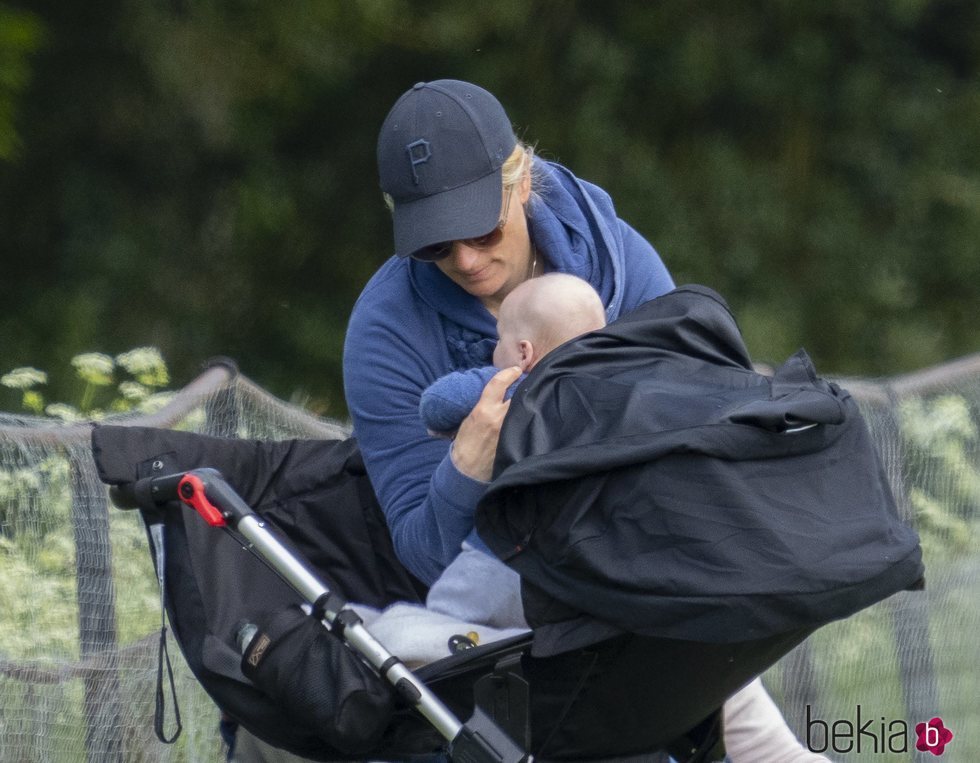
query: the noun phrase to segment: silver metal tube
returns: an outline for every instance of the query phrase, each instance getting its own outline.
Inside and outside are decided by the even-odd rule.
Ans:
[[[271,564],[301,596],[312,604],[330,590],[315,576],[266,528],[264,523],[255,515],[250,514],[241,518],[236,530],[249,541],[253,549]],[[398,662],[389,668],[384,677],[395,687],[402,681],[407,681],[420,696],[416,707],[448,742],[454,740],[464,726],[449,709],[402,663]],[[360,623],[353,623],[344,627],[344,638],[353,647],[378,671],[393,655]]]
[[[316,602],[319,597],[325,593],[329,593],[329,589],[320,581],[288,550],[283,546],[256,516],[251,514],[241,518],[237,527],[238,532],[250,542],[262,557],[269,561],[294,589],[310,602]]]
[[[453,741],[464,726],[455,715],[420,681],[414,675],[403,663],[399,662],[391,667],[386,674],[387,680],[395,685],[404,680],[410,683],[421,696],[417,708],[432,724],[441,735],[449,741]],[[361,623],[345,627],[344,635],[346,640],[368,659],[375,668],[379,668],[392,656]]]

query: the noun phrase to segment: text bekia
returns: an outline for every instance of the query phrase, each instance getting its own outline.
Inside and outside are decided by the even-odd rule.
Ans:
[[[829,721],[813,717],[809,703],[806,707],[806,746],[811,752],[820,753],[831,751],[838,753],[907,753],[909,749],[909,725],[903,720],[888,720],[884,717],[866,717],[860,705],[856,705],[854,719],[840,719]]]

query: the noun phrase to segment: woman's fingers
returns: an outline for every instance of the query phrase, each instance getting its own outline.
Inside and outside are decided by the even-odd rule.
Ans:
[[[500,432],[510,401],[504,399],[507,389],[519,378],[521,371],[518,366],[499,371],[486,385],[477,404],[461,425],[453,445],[451,457],[455,466],[462,474],[481,481],[490,481]]]
[[[519,366],[515,366],[501,370],[495,374],[486,385],[482,393],[478,406],[486,401],[505,402],[509,407],[509,401],[503,401],[506,390],[521,376],[521,370]]]

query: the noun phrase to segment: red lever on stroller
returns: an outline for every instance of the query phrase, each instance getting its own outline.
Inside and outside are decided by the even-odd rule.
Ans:
[[[449,755],[457,763],[529,763],[534,759],[521,749],[479,707],[465,725],[410,670],[371,635],[355,611],[347,607],[343,598],[332,592],[268,529],[260,518],[214,469],[197,469],[183,473],[139,480],[133,487],[133,495],[138,502],[161,505],[177,500],[194,509],[211,526],[231,528],[248,541],[247,548],[261,557],[275,569],[281,577],[312,605],[314,613],[326,627],[338,634],[370,664],[378,674],[393,686],[401,698],[420,712],[449,743]],[[123,494],[117,493],[112,500],[119,503]]]
[[[206,494],[205,484],[197,474],[187,473],[178,484],[178,493],[182,501],[193,508],[212,526],[223,526],[227,524],[224,516],[220,510],[211,503]]]

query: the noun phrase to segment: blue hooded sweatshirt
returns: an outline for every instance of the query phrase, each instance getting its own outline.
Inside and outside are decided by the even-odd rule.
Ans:
[[[354,306],[345,340],[344,357],[345,396],[366,467],[388,522],[397,555],[405,566],[424,583],[431,584],[459,552],[464,538],[485,551],[486,547],[474,532],[474,512],[487,484],[462,475],[451,462],[449,441],[429,436],[419,414],[420,395],[432,382],[450,372],[491,365],[496,340],[496,320],[480,301],[445,276],[434,264],[392,256],[370,280]],[[653,247],[616,215],[611,199],[601,188],[578,179],[561,165],[536,160],[535,177],[540,179],[527,208],[530,237],[548,272],[566,272],[586,280],[600,293],[609,322],[673,288],[673,281]]]

